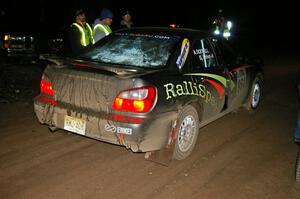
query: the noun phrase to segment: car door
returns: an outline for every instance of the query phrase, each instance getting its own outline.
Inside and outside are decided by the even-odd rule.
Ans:
[[[205,38],[199,38],[193,41],[192,47],[190,68],[190,72],[185,74],[191,76],[194,85],[198,85],[200,89],[199,93],[205,96],[201,102],[203,107],[203,120],[208,119],[218,114],[227,109],[227,96],[230,89],[230,83],[231,79],[228,70],[224,66],[220,65],[214,49],[209,40]]]
[[[219,58],[221,66],[222,65],[226,68],[229,73],[231,80],[231,88],[228,93],[228,107],[233,109],[239,107],[244,101],[247,96],[249,88],[250,80],[249,76],[250,76],[248,68],[252,66],[250,66],[243,63],[240,59],[238,55],[230,46],[226,41],[220,41],[216,39],[211,39],[212,46],[214,46],[216,54]]]

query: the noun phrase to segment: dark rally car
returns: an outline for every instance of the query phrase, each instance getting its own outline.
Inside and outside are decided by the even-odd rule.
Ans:
[[[174,150],[173,155],[175,159],[183,159],[190,155],[195,145],[198,136],[199,128],[242,106],[252,110],[256,109],[260,101],[262,92],[263,72],[260,64],[239,58],[226,41],[213,38],[198,30],[159,28],[137,28],[117,31],[99,42],[91,49],[76,59],[64,59],[56,60],[45,69],[41,82],[41,93],[34,99],[34,107],[38,120],[43,124],[47,125],[53,130],[62,129],[99,140],[119,145],[125,146],[135,152],[145,152],[161,150],[173,146]]]

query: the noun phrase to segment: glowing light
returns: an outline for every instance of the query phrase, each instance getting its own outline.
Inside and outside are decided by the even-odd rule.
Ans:
[[[171,29],[172,28],[176,28],[176,24],[174,23],[172,24],[170,24]]]
[[[220,31],[219,30],[215,30],[214,33],[216,35],[220,35]]]
[[[229,30],[231,29],[233,24],[232,23],[231,21],[227,21],[227,26]]]

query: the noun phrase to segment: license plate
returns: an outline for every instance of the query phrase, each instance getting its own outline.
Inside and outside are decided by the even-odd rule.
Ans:
[[[77,133],[81,135],[85,135],[86,123],[86,121],[82,119],[72,117],[65,115],[64,118],[64,129],[72,132]]]

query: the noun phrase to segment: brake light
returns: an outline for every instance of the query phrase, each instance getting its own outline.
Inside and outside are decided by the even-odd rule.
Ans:
[[[41,93],[42,93],[46,94],[50,96],[54,96],[53,88],[52,83],[46,81],[42,79],[40,83],[40,87]]]
[[[153,106],[155,102],[156,96],[156,91],[155,87],[149,86],[145,87],[144,87],[127,90],[120,92],[116,97],[113,103],[112,108],[115,110],[133,112],[137,113],[141,113],[148,112]]]
[[[176,24],[175,23],[171,23],[173,24],[170,24],[171,29],[172,28],[176,28]]]
[[[4,37],[4,48],[7,49],[8,47],[8,43],[9,37],[10,36],[6,35]]]

